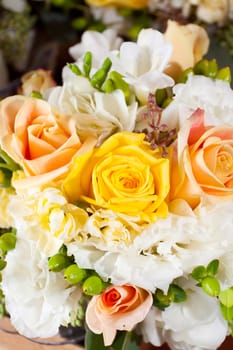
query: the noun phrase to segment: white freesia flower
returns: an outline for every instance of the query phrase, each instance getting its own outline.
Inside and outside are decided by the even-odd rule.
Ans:
[[[122,39],[117,36],[117,32],[113,29],[109,28],[101,33],[96,31],[91,31],[91,30],[84,32],[81,38],[81,42],[69,48],[69,52],[72,58],[76,61],[84,55],[89,50],[92,54],[93,61],[92,62],[93,67],[99,68],[101,64],[108,55],[110,51],[119,49],[121,42],[122,44]]]
[[[136,43],[132,42],[125,42],[121,45],[118,56],[111,56],[113,63],[113,68],[123,74],[126,82],[133,86],[137,97],[142,104],[146,104],[148,93],[157,90],[157,89],[172,86],[174,82],[172,78],[162,72],[167,66],[172,50],[172,46],[165,41],[164,35],[157,31],[152,29],[142,29],[140,32]]]
[[[201,288],[193,286],[192,285],[188,291],[186,288],[187,294],[187,301],[180,303],[173,303],[163,311],[159,311],[153,307],[140,327],[145,340],[150,342],[155,345],[160,345],[165,340],[173,350],[216,350],[224,340],[228,332],[227,322],[222,317],[217,299],[210,297],[203,292]]]
[[[120,90],[116,90],[111,93],[103,93],[94,89],[86,78],[77,76],[72,73],[72,77],[66,75],[63,86],[52,88],[49,93],[48,101],[51,105],[57,108],[61,113],[72,116],[75,120],[78,131],[80,135],[94,133],[98,135],[101,140],[117,131],[133,131],[135,126],[137,109],[138,104],[134,100],[127,106],[123,92]]]
[[[38,246],[47,256],[51,256],[55,254],[61,246],[65,242],[73,239],[82,228],[88,216],[83,210],[67,202],[67,201],[60,191],[54,188],[48,188],[42,191],[39,191],[22,195],[15,196],[9,204],[8,209],[14,220],[13,225],[17,230],[17,236],[37,241]]]
[[[11,11],[18,12],[20,13],[24,11],[27,5],[27,2],[24,0],[2,0],[1,3],[2,6],[6,9]]]
[[[203,76],[195,75],[189,75],[188,81],[184,84],[177,84],[174,88],[175,98],[165,110],[163,114],[163,122],[168,124],[170,128],[176,127],[180,128],[185,120],[198,108],[204,109],[205,113],[205,125],[233,125],[232,117],[233,101],[233,91],[229,83],[217,79],[213,80]]]
[[[17,243],[15,249],[9,252],[6,257],[7,265],[2,274],[2,287],[5,297],[6,307],[11,316],[11,322],[20,334],[29,337],[49,337],[57,334],[60,325],[67,325],[70,321],[70,315],[71,311],[76,309],[80,294],[77,288],[70,288],[61,273],[48,272],[48,261],[47,256],[38,249],[37,243],[27,239],[17,238]]]

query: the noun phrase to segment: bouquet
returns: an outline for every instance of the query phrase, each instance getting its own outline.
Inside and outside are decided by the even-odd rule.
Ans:
[[[233,222],[233,150],[233,92],[230,85],[230,71],[228,67],[219,68],[217,61],[204,59],[209,43],[205,29],[193,24],[181,25],[169,20],[165,34],[150,28],[141,30],[136,42],[124,42],[111,28],[102,32],[88,31],[84,33],[80,42],[69,49],[74,60],[62,69],[62,85],[55,84],[50,71],[38,70],[27,73],[22,79],[22,85],[16,95],[6,97],[0,103],[0,160],[1,202],[0,221],[1,314],[9,316],[13,325],[19,333],[29,338],[54,336],[59,330],[60,325],[86,325],[85,349],[139,349],[142,340],[158,347],[166,341],[172,350],[215,350],[232,333],[233,317],[233,238],[232,234]]]

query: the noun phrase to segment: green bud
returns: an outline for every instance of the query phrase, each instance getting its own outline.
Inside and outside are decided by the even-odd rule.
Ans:
[[[71,23],[71,24],[74,29],[79,31],[80,30],[84,30],[88,25],[88,19],[84,17],[77,17],[79,18],[75,18]]]
[[[87,275],[87,273],[85,269],[82,269],[75,264],[71,264],[73,265],[68,266],[64,272],[64,276],[67,281],[71,284],[77,284],[81,282]]]
[[[85,53],[83,60],[83,71],[86,77],[90,77],[89,76],[92,66],[92,53],[88,51],[88,52]]]
[[[67,66],[74,74],[79,76],[83,74],[82,73],[78,66],[76,64],[72,63],[67,63]]]
[[[7,262],[2,259],[0,259],[0,270],[3,270],[5,267],[7,263],[5,263]]]
[[[216,76],[216,80],[217,79],[223,80],[230,83],[231,81],[231,71],[229,67],[223,67],[225,68],[220,69],[217,74]]]
[[[83,292],[87,295],[91,296],[96,295],[101,293],[103,289],[103,284],[101,278],[95,275],[88,277],[84,282],[82,288],[83,288]]]
[[[179,77],[177,82],[180,83],[186,83],[187,80],[189,75],[193,75],[194,74],[193,69],[194,68],[187,68],[187,69],[183,71]]]
[[[42,94],[38,91],[32,91],[30,95],[30,97],[41,99],[42,99]]]
[[[115,90],[115,86],[113,81],[111,79],[107,79],[104,83],[102,87],[102,91],[106,93],[111,93]]]
[[[96,72],[92,77],[90,81],[92,86],[97,89],[100,89],[104,82],[107,76],[108,72],[106,72],[106,70],[102,68],[100,68],[100,69],[96,71]]]
[[[112,80],[114,84],[116,89],[121,89],[124,94],[127,103],[128,101],[129,103],[130,93],[131,93],[130,89],[129,84],[124,81],[122,75],[119,73],[115,71],[112,71],[109,76],[111,80]]]
[[[105,72],[109,72],[109,70],[110,70],[112,65],[112,61],[107,57],[104,61],[101,68],[103,68],[103,69],[107,71]]]
[[[209,61],[207,59],[203,59],[201,60],[195,64],[195,65],[193,69],[193,70],[195,74],[200,75],[208,76],[209,70]]]
[[[218,280],[214,277],[205,277],[201,282],[202,290],[203,288],[204,292],[210,296],[215,297],[219,295],[220,291],[220,285]]]
[[[233,287],[229,288],[227,290],[221,291],[219,295],[219,299],[222,304],[228,308],[229,308],[233,307]]]
[[[15,234],[8,232],[10,233],[4,233],[4,234],[0,236],[0,249],[5,252],[6,252],[15,248],[16,242],[16,238]]]
[[[69,257],[65,256],[64,254],[58,253],[49,258],[48,263],[48,267],[50,271],[57,272],[61,271],[65,268],[70,265],[71,261],[70,261]]]

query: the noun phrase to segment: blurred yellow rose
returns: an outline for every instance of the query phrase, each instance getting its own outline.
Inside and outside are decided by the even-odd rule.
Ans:
[[[167,27],[164,35],[168,43],[172,44],[173,48],[172,56],[171,56],[168,67],[165,72],[171,76],[175,79],[177,79],[183,70],[194,66],[207,53],[209,45],[209,40],[208,36],[206,32],[202,27],[195,24],[180,25],[180,24],[172,20],[168,20]]]
[[[204,111],[198,109],[184,125],[178,135],[178,142],[179,146],[177,158],[172,167],[171,193],[171,199],[176,199],[176,203],[180,204],[177,200],[185,200],[193,210],[200,202],[202,197],[212,201],[227,199],[233,196],[233,126],[223,126],[205,127],[203,122],[204,118]]]
[[[134,9],[140,9],[146,7],[148,3],[148,0],[86,0],[86,3],[93,6],[111,6],[122,7],[126,7]]]
[[[141,219],[146,221],[155,220],[156,216],[165,217],[167,214],[167,205],[165,202],[170,187],[169,178],[169,160],[161,157],[161,153],[159,149],[154,151],[150,148],[150,144],[144,140],[145,135],[129,132],[121,132],[112,136],[103,143],[100,147],[80,156],[75,157],[68,174],[63,183],[64,190],[70,200],[74,202],[80,200],[87,202],[96,206],[131,215],[139,215]]]

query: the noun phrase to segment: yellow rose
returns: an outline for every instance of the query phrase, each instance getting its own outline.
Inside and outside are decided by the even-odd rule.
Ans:
[[[181,25],[174,21],[168,20],[167,28],[165,34],[166,41],[173,45],[173,50],[172,55],[170,59],[168,68],[166,69],[166,73],[173,77],[175,79],[177,79],[182,71],[186,69],[194,66],[207,53],[209,45],[209,39],[207,34],[205,30],[201,27],[195,24]]]
[[[103,143],[99,148],[95,148],[87,153],[80,156],[75,157],[72,164],[69,172],[63,183],[64,190],[70,200],[74,202],[78,200],[84,201],[93,205],[130,215],[140,215],[141,219],[146,221],[155,220],[156,216],[165,217],[167,214],[167,206],[165,202],[170,187],[169,178],[169,160],[161,157],[160,150],[153,151],[150,147],[150,144],[144,140],[145,135],[129,132],[121,132],[112,136]]]
[[[111,6],[122,7],[126,7],[134,9],[139,9],[144,8],[147,6],[148,2],[148,0],[86,0],[86,3],[93,6]]]

